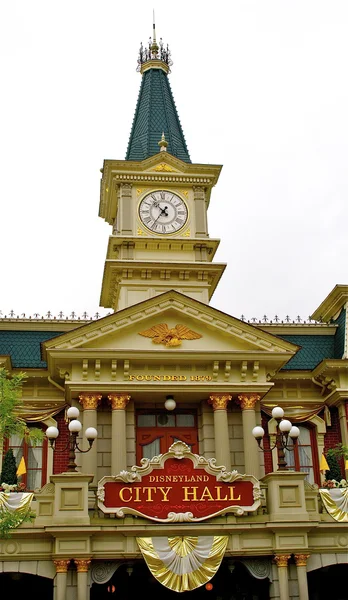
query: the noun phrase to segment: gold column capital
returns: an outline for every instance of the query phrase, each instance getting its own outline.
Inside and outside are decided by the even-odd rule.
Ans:
[[[108,399],[111,405],[113,411],[114,410],[125,410],[125,409],[131,398],[131,396],[130,395],[122,394],[108,394]]]
[[[74,559],[75,565],[76,563],[77,572],[79,573],[88,572],[91,561],[90,559]]]
[[[222,395],[216,394],[218,395],[211,395],[208,401],[208,404],[212,404],[214,412],[217,410],[227,410],[228,401],[229,403],[232,399],[232,395]]]
[[[295,554],[294,557],[296,564],[296,566],[300,567],[301,566],[306,566],[307,562],[307,560],[310,556],[310,554]]]
[[[288,555],[283,554],[281,555],[276,555],[274,556],[274,560],[276,563],[278,567],[287,567],[288,563],[288,559],[289,560],[291,556],[290,554]]]
[[[260,395],[256,394],[243,394],[238,396],[238,400],[242,410],[254,410],[255,408],[256,403],[260,400]]]
[[[84,393],[79,395],[79,401],[82,406],[84,410],[96,410],[102,398],[102,395],[98,394],[88,393],[84,394]]]
[[[55,560],[53,561],[55,565],[56,569],[56,573],[67,573],[68,567],[70,563],[70,558],[69,560],[63,559],[64,560],[60,559],[59,560]]]

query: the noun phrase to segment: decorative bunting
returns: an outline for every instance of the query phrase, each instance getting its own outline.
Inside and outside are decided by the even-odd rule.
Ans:
[[[221,564],[228,542],[228,536],[201,536],[197,537],[186,536],[182,537],[169,537],[137,538],[137,542],[148,567],[153,576],[166,587],[177,592],[191,591],[205,584],[215,575]]]
[[[319,490],[322,501],[327,511],[331,516],[335,520],[339,522],[348,522],[348,488],[334,488],[330,489],[321,489]]]

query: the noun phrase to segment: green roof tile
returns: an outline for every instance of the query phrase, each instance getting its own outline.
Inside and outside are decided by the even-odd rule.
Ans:
[[[4,330],[0,332],[0,355],[11,355],[12,367],[19,368],[46,368],[47,363],[41,359],[41,350],[40,343],[62,334],[64,332],[34,331],[16,331]]]
[[[294,357],[290,359],[288,363],[284,366],[282,370],[311,370],[317,366],[322,360],[335,357],[334,349],[335,339],[335,335],[277,335],[282,339],[288,341],[301,347]]]
[[[175,104],[167,74],[161,69],[154,68],[145,71],[143,75],[130,137],[126,156],[126,160],[140,161],[156,154],[160,151],[158,144],[163,132],[168,143],[167,151],[171,154],[185,162],[191,163],[191,161]]]
[[[346,309],[342,309],[338,317],[334,322],[338,325],[337,330],[335,336],[334,353],[334,357],[341,359],[344,353],[345,339],[346,317]]]

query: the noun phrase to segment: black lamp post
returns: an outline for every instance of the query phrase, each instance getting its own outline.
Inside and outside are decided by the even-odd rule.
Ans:
[[[75,407],[71,407],[67,410],[67,414],[69,421],[68,427],[69,429],[69,439],[65,447],[58,451],[55,447],[55,441],[59,434],[59,430],[53,426],[47,428],[46,434],[54,451],[59,452],[65,452],[69,447],[69,455],[68,472],[77,472],[77,466],[75,462],[76,456],[76,450],[82,453],[86,453],[90,451],[94,441],[97,437],[98,434],[96,429],[92,427],[87,428],[85,431],[85,435],[89,443],[89,447],[87,450],[83,450],[78,446],[77,437],[82,428],[81,422],[77,419],[79,415],[79,410]]]
[[[278,470],[286,470],[287,466],[285,458],[285,450],[290,450],[289,444],[291,440],[295,447],[300,432],[299,428],[295,426],[288,420],[283,418],[284,416],[284,410],[278,406],[272,409],[272,416],[277,422],[276,432],[274,445],[268,449],[262,447],[261,443],[265,433],[264,429],[260,425],[253,428],[252,433],[256,440],[260,448],[263,452],[270,451],[277,449],[278,461]]]

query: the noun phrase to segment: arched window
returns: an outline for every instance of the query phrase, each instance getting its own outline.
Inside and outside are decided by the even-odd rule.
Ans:
[[[196,415],[194,411],[180,411],[170,412],[151,410],[146,411],[138,411],[137,416],[137,465],[142,458],[151,458],[167,451],[172,444],[176,441],[183,441],[189,446],[193,452],[198,453],[198,440]]]
[[[298,425],[300,432],[300,434],[296,445],[290,444],[290,450],[285,450],[285,459],[287,463],[287,468],[297,471],[305,472],[307,481],[312,484],[315,483],[320,483],[318,460],[318,455],[314,428],[307,427],[306,425]]]
[[[17,466],[19,465],[22,457],[24,457],[26,468],[26,473],[22,475],[19,481],[24,483],[28,491],[32,491],[36,488],[40,488],[46,483],[47,461],[47,439],[45,438],[35,446],[34,446],[19,435],[12,435],[7,442],[5,449],[6,451],[11,448],[15,457]],[[29,425],[27,429],[31,429]]]

